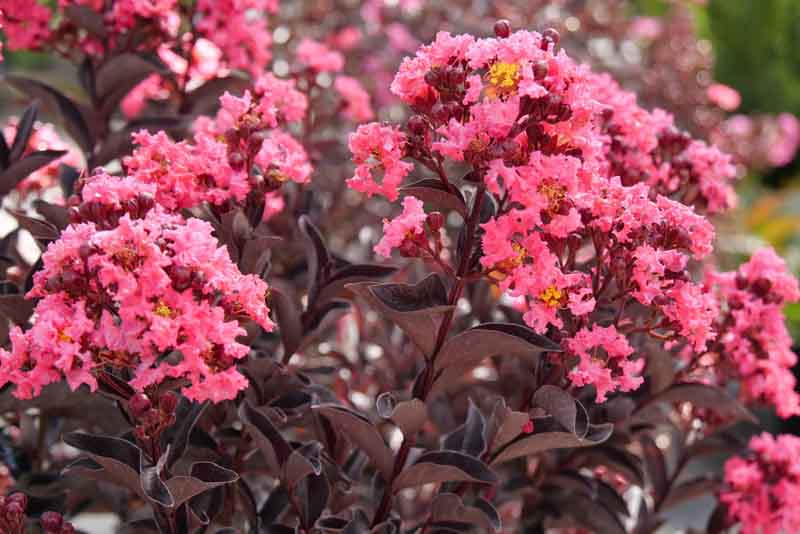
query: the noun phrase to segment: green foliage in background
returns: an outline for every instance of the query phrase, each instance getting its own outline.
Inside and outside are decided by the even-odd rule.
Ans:
[[[710,33],[717,59],[716,66],[716,79],[738,89],[743,99],[741,111],[746,112],[776,112],[789,111],[800,115],[800,25],[800,0],[709,0],[708,19]]]

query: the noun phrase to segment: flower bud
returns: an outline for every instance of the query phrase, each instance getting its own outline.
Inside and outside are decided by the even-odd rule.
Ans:
[[[7,497],[6,501],[7,505],[14,503],[20,506],[22,513],[27,508],[28,502],[28,496],[21,492],[17,492]]]
[[[558,31],[553,28],[548,28],[543,31],[542,35],[542,39],[541,46],[542,50],[547,50],[551,42],[555,46],[559,43],[560,35]]]
[[[144,393],[139,393],[130,398],[128,402],[128,407],[132,415],[136,418],[140,418],[146,414],[151,408],[151,401]]]
[[[243,154],[239,152],[231,152],[228,157],[228,162],[231,168],[237,171],[243,170],[245,163],[245,158]]]
[[[444,225],[445,219],[442,213],[437,211],[435,211],[428,214],[426,220],[427,225],[431,230],[435,232],[441,229]]]
[[[502,38],[506,38],[510,36],[511,30],[511,26],[510,22],[506,19],[501,19],[496,21],[494,25],[494,32],[497,37]]]
[[[46,532],[60,533],[63,525],[63,516],[57,512],[51,511],[47,511],[42,514],[41,519],[42,526]]]

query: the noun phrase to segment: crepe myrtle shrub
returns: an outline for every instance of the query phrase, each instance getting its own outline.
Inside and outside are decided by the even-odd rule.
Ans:
[[[0,135],[0,191],[19,228],[0,240],[2,335],[6,348],[0,351],[0,450],[5,467],[0,522],[4,532],[74,532],[83,511],[112,513],[122,533],[248,533],[655,532],[686,501],[708,495],[718,499],[705,531],[794,532],[800,519],[793,506],[800,480],[796,438],[763,434],[746,441],[757,423],[750,406],[770,407],[784,419],[800,413],[782,305],[800,298],[797,282],[773,250],[761,250],[733,273],[714,267],[712,216],[734,206],[733,167],[725,154],[679,130],[667,111],[647,111],[609,77],[577,63],[560,47],[558,31],[514,31],[506,20],[489,26],[495,37],[441,34],[403,61],[390,88],[409,111],[402,122],[359,124],[373,117],[368,94],[346,70],[351,58],[320,40],[300,39],[285,78],[266,73],[268,34],[241,21],[278,7],[256,0],[238,3],[59,2],[56,8],[9,1],[26,20],[5,14],[6,47],[58,53],[75,62],[84,98],[69,97],[50,85],[10,73],[4,80],[32,102]],[[373,250],[383,261],[355,263],[344,258],[367,257],[357,239],[342,240],[343,205],[355,199],[355,212],[384,210],[383,231]],[[33,264],[19,250],[21,230],[33,236],[43,253]],[[40,112],[59,121],[69,141],[38,120]],[[703,458],[715,453],[731,457],[717,473]],[[336,178],[335,197],[321,185]]]

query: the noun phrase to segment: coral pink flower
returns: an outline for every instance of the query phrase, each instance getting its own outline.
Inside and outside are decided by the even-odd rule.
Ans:
[[[322,43],[313,40],[305,37],[299,44],[296,51],[297,58],[299,62],[314,70],[322,72],[337,72],[341,71],[344,65],[344,58],[341,53],[331,49]]]
[[[635,352],[626,339],[614,326],[604,327],[595,325],[580,330],[573,338],[567,341],[568,349],[580,358],[578,365],[569,373],[569,378],[574,385],[579,386],[594,385],[596,389],[596,401],[600,403],[606,400],[608,393],[618,390],[626,392],[636,390],[643,382],[643,378],[638,375],[643,366],[643,360],[632,360],[628,358]]]
[[[406,139],[405,135],[397,128],[382,125],[378,123],[371,123],[359,126],[355,133],[350,135],[349,146],[356,168],[354,176],[347,181],[350,187],[367,195],[380,194],[385,196],[392,201],[396,200],[399,194],[398,187],[414,165],[402,161]],[[375,179],[376,175],[382,173],[382,179],[379,184]]]
[[[42,387],[64,377],[72,390],[86,384],[92,391],[98,386],[93,370],[100,365],[123,369],[133,374],[131,385],[138,390],[172,377],[190,381],[184,392],[191,399],[217,401],[234,398],[248,383],[235,369],[235,362],[245,357],[250,349],[235,340],[245,332],[238,320],[252,320],[268,331],[274,329],[265,301],[267,286],[259,277],[241,274],[212,234],[212,225],[198,219],[187,220],[155,208],[136,221],[126,214],[113,229],[99,230],[92,222],[71,226],[45,251],[43,269],[36,273],[29,297],[38,297],[33,328],[24,333],[17,327],[12,333],[12,351],[0,350],[0,384],[16,384],[15,396],[26,399],[39,394]],[[124,184],[102,199],[111,202],[126,194]],[[102,185],[104,178],[97,178],[94,186]]]
[[[384,257],[390,257],[392,250],[399,247],[409,237],[414,238],[424,234],[424,230],[423,226],[426,219],[426,214],[423,208],[423,202],[412,196],[406,196],[403,201],[403,213],[391,220],[384,219],[383,224],[383,230],[384,234],[380,241],[374,248],[375,252]]]
[[[343,113],[351,120],[355,122],[364,122],[370,120],[374,117],[374,112],[370,103],[370,96],[357,79],[347,76],[338,76],[334,83],[334,87],[340,94],[344,102],[344,106]]]
[[[774,437],[766,432],[752,438],[749,445],[751,455],[747,457],[735,457],[728,460],[725,465],[725,486],[720,495],[720,501],[726,505],[731,520],[741,523],[741,533],[746,534],[776,534],[800,531],[800,514],[797,510],[796,503],[800,493],[800,438],[786,434]]]

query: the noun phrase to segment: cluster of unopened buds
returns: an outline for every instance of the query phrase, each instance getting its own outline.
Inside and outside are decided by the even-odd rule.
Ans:
[[[153,403],[148,395],[144,393],[137,393],[129,399],[127,404],[129,412],[136,424],[134,434],[139,443],[144,444],[156,443],[164,430],[175,423],[175,413],[179,397],[173,392],[169,391],[158,396],[157,403]]]
[[[28,531],[26,527],[26,510],[28,506],[28,499],[25,494],[18,492],[7,496],[0,496],[0,530],[5,534],[23,534]],[[64,519],[61,513],[50,511],[42,513],[39,522],[43,534],[72,534],[76,532],[75,527]]]

